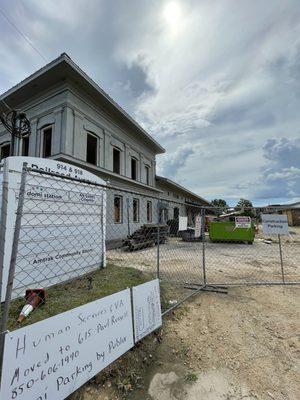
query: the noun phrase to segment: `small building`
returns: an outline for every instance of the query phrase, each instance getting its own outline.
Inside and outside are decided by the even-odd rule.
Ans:
[[[275,204],[267,206],[261,209],[261,211],[271,213],[276,213],[285,214],[287,215],[288,223],[289,226],[300,226],[300,202],[294,202],[296,203],[286,204]]]

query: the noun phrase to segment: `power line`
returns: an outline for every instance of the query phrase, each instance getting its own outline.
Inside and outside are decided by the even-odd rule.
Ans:
[[[0,8],[0,12],[2,15],[8,22],[18,33],[19,35],[23,37],[23,38],[39,55],[39,56],[43,58],[43,60],[47,62],[48,61],[44,55],[38,50],[27,36],[23,34],[23,33],[10,19],[4,11]]]

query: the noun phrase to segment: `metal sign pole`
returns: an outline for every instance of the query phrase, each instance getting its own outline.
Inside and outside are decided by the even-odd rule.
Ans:
[[[283,263],[282,247],[281,240],[281,236],[282,235],[278,234],[279,249],[280,257],[281,268],[282,280],[283,284],[285,284],[284,268]]]
[[[206,273],[206,267],[205,248],[205,210],[204,207],[201,211],[202,217],[202,225],[201,229],[202,243],[202,262],[203,280],[203,284],[205,285],[207,284]]]

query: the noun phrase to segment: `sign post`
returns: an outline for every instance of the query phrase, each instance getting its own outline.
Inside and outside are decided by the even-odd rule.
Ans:
[[[281,235],[288,235],[289,233],[288,228],[288,224],[287,215],[281,214],[262,214],[262,223],[263,233],[266,235],[278,235],[278,239],[280,259],[282,279],[283,283],[285,284],[284,268],[283,264],[283,260],[281,240]]]

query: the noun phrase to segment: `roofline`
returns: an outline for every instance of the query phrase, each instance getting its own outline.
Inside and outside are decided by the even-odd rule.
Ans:
[[[187,189],[175,182],[167,178],[157,175],[156,174],[156,179],[167,183],[172,186],[176,187],[177,189],[181,190],[190,195],[208,204],[209,205],[211,205],[211,203],[207,200],[200,196]]]
[[[158,148],[161,154],[167,151],[149,134],[120,106],[91,78],[72,60],[68,54],[64,52],[61,55],[30,75],[26,78],[2,94],[0,96],[0,100],[3,100],[7,97],[14,93],[19,89],[23,87],[31,82],[38,77],[49,71],[52,68],[57,65],[64,61],[70,66],[100,94],[114,107],[128,120],[149,140]]]

